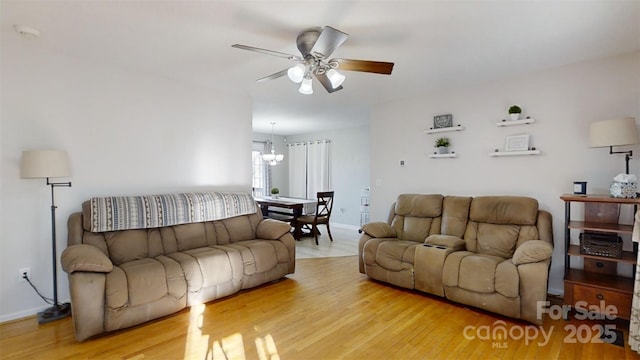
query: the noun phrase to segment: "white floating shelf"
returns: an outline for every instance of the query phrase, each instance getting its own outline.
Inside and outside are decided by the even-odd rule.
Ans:
[[[497,122],[496,125],[497,126],[501,127],[508,126],[520,125],[531,124],[535,122],[535,119],[531,118],[527,118],[529,119],[515,120],[508,120]]]
[[[537,155],[541,154],[541,150],[531,150],[527,151],[505,151],[493,152],[489,153],[489,156],[495,157],[504,156],[510,156],[531,155]]]
[[[462,126],[458,125],[459,126],[445,127],[447,128],[431,129],[423,131],[427,134],[430,134],[446,132],[459,131],[465,130],[466,129]]]
[[[456,158],[458,157],[457,153],[449,153],[447,154],[430,154],[429,157],[432,158]]]

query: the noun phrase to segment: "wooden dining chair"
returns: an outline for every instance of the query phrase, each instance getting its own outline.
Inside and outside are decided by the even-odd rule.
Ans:
[[[315,214],[311,215],[304,215],[297,218],[296,221],[298,226],[302,226],[307,225],[311,226],[311,232],[315,238],[316,245],[318,245],[318,237],[319,233],[317,225],[322,224],[326,225],[328,235],[331,241],[333,241],[330,229],[329,222],[332,210],[334,194],[335,191],[317,192],[317,205]]]

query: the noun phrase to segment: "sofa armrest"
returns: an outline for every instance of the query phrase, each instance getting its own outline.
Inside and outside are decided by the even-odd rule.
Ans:
[[[87,272],[108,273],[113,270],[113,264],[109,258],[100,250],[93,246],[85,244],[78,244],[67,247],[62,253],[61,260],[63,270],[69,274],[76,272]]]
[[[544,241],[540,240],[531,240],[527,241],[516,249],[512,258],[512,262],[517,266],[518,265],[538,262],[545,261],[551,258],[553,250],[553,247],[548,243]]]
[[[362,228],[362,231],[368,235],[374,238],[392,238],[397,237],[396,231],[388,223],[380,222],[374,222],[365,224]]]
[[[261,239],[272,240],[277,240],[285,234],[290,232],[291,228],[290,224],[280,221],[273,219],[263,219],[258,225],[256,231],[256,237]]]
[[[457,251],[464,250],[466,249],[465,241],[461,238],[453,235],[447,235],[436,234],[428,236],[424,243],[426,244],[438,246],[442,246],[453,249]]]

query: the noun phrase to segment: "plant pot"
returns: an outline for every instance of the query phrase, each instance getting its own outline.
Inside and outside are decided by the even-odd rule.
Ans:
[[[438,149],[438,153],[441,154],[448,154],[449,152],[449,151],[448,147],[441,146],[441,147],[436,148]]]
[[[521,113],[511,113],[510,115],[509,113],[511,120],[519,120],[520,114]]]
[[[279,198],[279,194],[272,194],[272,198],[277,199]]]

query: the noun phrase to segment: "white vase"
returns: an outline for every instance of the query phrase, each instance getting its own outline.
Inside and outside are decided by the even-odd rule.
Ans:
[[[511,113],[510,115],[509,113],[511,120],[519,120],[520,114],[521,113]]]
[[[448,154],[449,152],[449,151],[448,147],[447,147],[442,146],[438,147],[438,153],[441,154]]]
[[[272,194],[272,198],[277,199],[279,198],[279,194]]]

